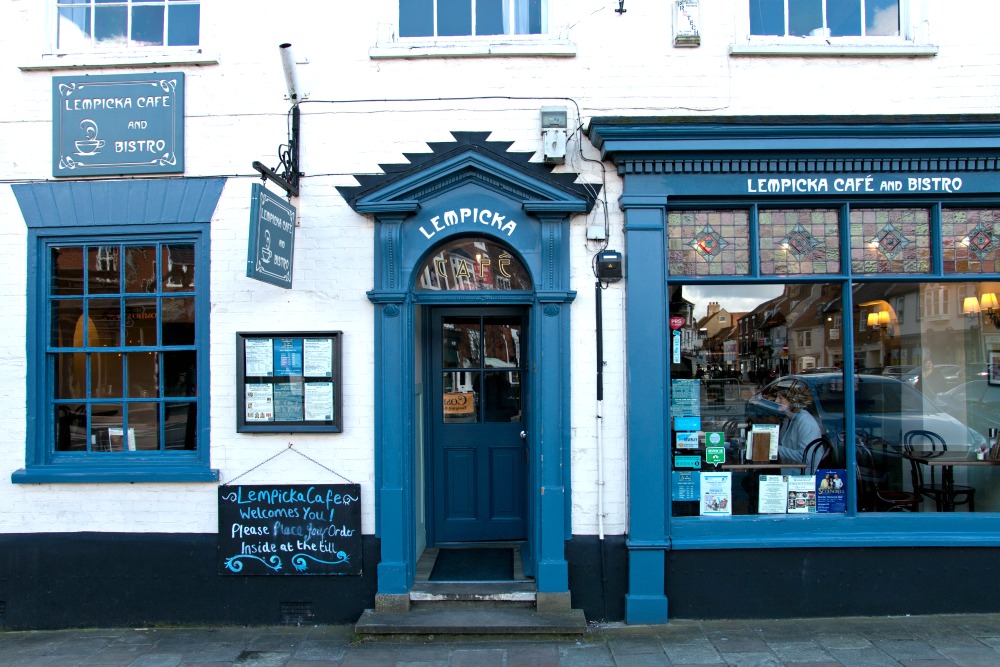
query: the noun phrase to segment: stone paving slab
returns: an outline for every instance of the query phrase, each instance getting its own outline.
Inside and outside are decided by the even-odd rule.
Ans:
[[[237,628],[202,628],[81,629],[38,632],[0,631],[0,664],[21,667],[352,667],[622,667],[718,665],[737,667],[997,667],[1000,663],[1000,614],[911,617],[869,617],[723,621],[673,620],[665,626],[628,626],[620,624],[590,624],[584,635],[543,637],[514,635],[417,636],[365,639],[346,626]]]

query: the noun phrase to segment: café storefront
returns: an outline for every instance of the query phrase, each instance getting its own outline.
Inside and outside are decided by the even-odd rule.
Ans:
[[[628,622],[662,622],[668,617],[733,617],[994,611],[998,606],[979,576],[997,554],[996,512],[1000,510],[1000,451],[994,446],[1000,421],[1000,275],[997,262],[1000,239],[1000,124],[994,116],[865,118],[595,118],[588,136],[624,179],[628,307],[630,520]],[[664,498],[663,505],[637,502],[639,495]]]

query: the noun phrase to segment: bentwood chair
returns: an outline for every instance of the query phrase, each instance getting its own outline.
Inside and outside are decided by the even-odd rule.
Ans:
[[[885,470],[879,467],[871,450],[860,437],[856,443],[856,465],[857,491],[859,499],[859,511],[918,511],[922,502],[922,496],[918,494],[900,490],[889,490],[882,487],[887,477]]]
[[[806,474],[815,475],[817,470],[822,467],[832,464],[833,448],[831,444],[827,438],[821,436],[808,443],[803,452],[803,463],[807,465]]]
[[[924,464],[910,457],[912,487],[915,492],[934,500],[938,511],[943,511],[945,505],[968,505],[970,512],[974,511],[975,487],[962,485],[954,485],[946,489],[943,484],[943,479],[938,479],[934,466],[927,466],[927,475],[924,474]],[[903,443],[906,453],[912,456],[918,449],[921,454],[926,454],[930,457],[947,451],[947,444],[939,434],[932,431],[921,429],[914,429],[904,434]]]

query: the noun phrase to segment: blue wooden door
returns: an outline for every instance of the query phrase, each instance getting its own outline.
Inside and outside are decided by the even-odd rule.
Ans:
[[[520,309],[451,309],[434,311],[431,320],[430,391],[431,431],[429,467],[432,543],[437,544],[476,541],[522,540],[525,536],[525,501],[526,441],[523,436],[526,335],[524,311]]]

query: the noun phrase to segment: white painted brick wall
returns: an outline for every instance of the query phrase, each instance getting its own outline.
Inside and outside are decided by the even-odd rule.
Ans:
[[[354,184],[352,173],[378,173],[380,164],[402,162],[404,152],[427,152],[427,142],[451,140],[451,130],[493,131],[493,139],[514,142],[511,150],[539,150],[538,107],[548,104],[566,104],[574,126],[601,115],[867,114],[995,112],[998,105],[1000,47],[993,30],[996,3],[989,0],[962,0],[962,12],[939,0],[914,0],[927,11],[924,29],[939,55],[920,58],[778,58],[729,57],[729,46],[744,39],[745,0],[702,0],[703,42],[699,48],[672,48],[670,5],[662,0],[628,0],[624,16],[613,12],[618,3],[594,0],[550,0],[552,30],[577,45],[573,58],[443,58],[420,60],[371,60],[377,34],[393,23],[395,3],[389,0],[347,4],[316,0],[285,4],[250,0],[239,3],[203,3],[203,51],[220,55],[219,65],[199,67],[160,66],[157,70],[186,72],[186,176],[229,177],[211,227],[211,460],[225,482],[325,482],[340,481],[323,466],[363,486],[363,531],[374,528],[372,307],[364,293],[372,287],[372,220],[352,213],[334,187]],[[0,285],[6,333],[0,342],[0,434],[0,531],[101,531],[214,532],[216,526],[214,485],[129,484],[13,486],[8,473],[23,466],[25,429],[25,316],[26,230],[8,183],[51,179],[51,79],[68,71],[31,71],[18,68],[39,61],[46,46],[44,0],[0,1],[0,24],[8,27],[0,44],[0,201]],[[339,435],[255,435],[235,433],[235,333],[263,328],[344,330],[344,433]],[[308,101],[302,104],[302,190],[293,291],[284,290],[244,278],[253,160],[275,167],[278,145],[286,141],[286,101],[276,45],[291,41]],[[572,439],[573,533],[597,533],[598,515],[594,288],[590,259],[598,247],[585,238],[587,224],[604,224],[602,207],[570,221],[571,277],[578,296],[572,308]],[[603,292],[605,401],[602,420],[605,532],[620,535],[627,526],[624,283]],[[596,151],[578,135],[572,135],[565,169],[606,187],[611,233],[609,247],[625,251],[618,200],[622,185],[611,164],[602,175]],[[288,451],[250,473],[246,472],[287,448],[289,442],[321,466]],[[123,71],[96,68],[72,72],[100,74]]]

